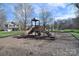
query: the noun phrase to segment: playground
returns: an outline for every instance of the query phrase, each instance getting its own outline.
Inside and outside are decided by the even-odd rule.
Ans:
[[[14,3],[10,4],[6,3],[2,3],[3,4],[0,4],[1,8],[0,6],[0,56],[79,56],[79,25],[78,27],[79,23],[79,4],[74,3],[72,4],[73,3],[67,4],[55,4],[51,3],[53,4],[45,3],[46,4],[42,3],[19,3],[21,4],[16,3],[16,4]]]
[[[40,21],[34,18],[31,20],[31,27],[27,29],[24,30],[26,31],[20,32],[22,31],[12,32],[2,32],[2,34],[4,34],[6,35],[2,35],[2,37],[0,39],[0,55],[4,56],[8,55],[6,56],[75,56],[73,55],[78,56],[79,54],[79,42],[78,38],[74,36],[71,32],[59,31],[61,32],[57,31],[54,31],[52,32],[48,30],[47,26],[42,26],[40,25]],[[1,34],[0,35],[1,36]]]

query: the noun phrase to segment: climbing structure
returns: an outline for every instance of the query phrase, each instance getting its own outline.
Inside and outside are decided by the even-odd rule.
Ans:
[[[41,36],[42,33],[47,35],[48,37],[52,37],[52,34],[49,31],[46,31],[47,30],[47,27],[44,26],[40,26],[40,21],[34,18],[31,20],[31,28],[28,31],[27,33],[29,35],[35,33],[35,35]],[[37,22],[39,22],[37,26]],[[34,22],[34,23],[33,23]],[[33,25],[34,24],[34,25]]]

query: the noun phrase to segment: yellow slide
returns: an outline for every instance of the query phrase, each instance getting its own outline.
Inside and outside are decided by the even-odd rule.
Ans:
[[[27,29],[27,34],[29,34],[33,33],[35,27],[31,27],[28,31]]]

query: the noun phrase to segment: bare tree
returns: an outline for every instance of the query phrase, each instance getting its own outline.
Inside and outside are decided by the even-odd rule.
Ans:
[[[6,16],[5,11],[2,7],[1,8],[2,4],[0,4],[0,28],[3,29],[4,27],[5,21],[6,23]]]
[[[39,15],[41,19],[43,26],[46,26],[49,20],[50,15],[51,13],[45,8],[41,8],[40,11]]]
[[[48,21],[52,20],[50,18],[51,14],[50,11],[43,7],[43,8],[40,9],[39,17],[43,26],[46,27],[48,27],[48,31],[49,29],[49,24],[50,22]]]
[[[73,19],[74,22],[76,26],[76,28],[79,28],[78,24],[79,26],[79,3],[74,3],[73,5],[77,8],[77,12],[76,13],[77,17]]]
[[[30,17],[32,12],[32,8],[31,4],[27,4],[29,3],[25,4],[16,4],[15,11],[15,18],[18,22],[20,26],[21,29],[25,30],[27,26],[27,24],[29,20],[28,20]]]

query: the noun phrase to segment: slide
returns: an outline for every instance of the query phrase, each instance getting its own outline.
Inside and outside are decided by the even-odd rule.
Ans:
[[[34,27],[34,26],[30,28],[27,32],[27,34],[31,34],[35,31],[43,31],[44,29],[44,27],[42,26],[38,26]]]
[[[35,27],[31,27],[27,32],[27,34],[29,34],[33,33]]]

